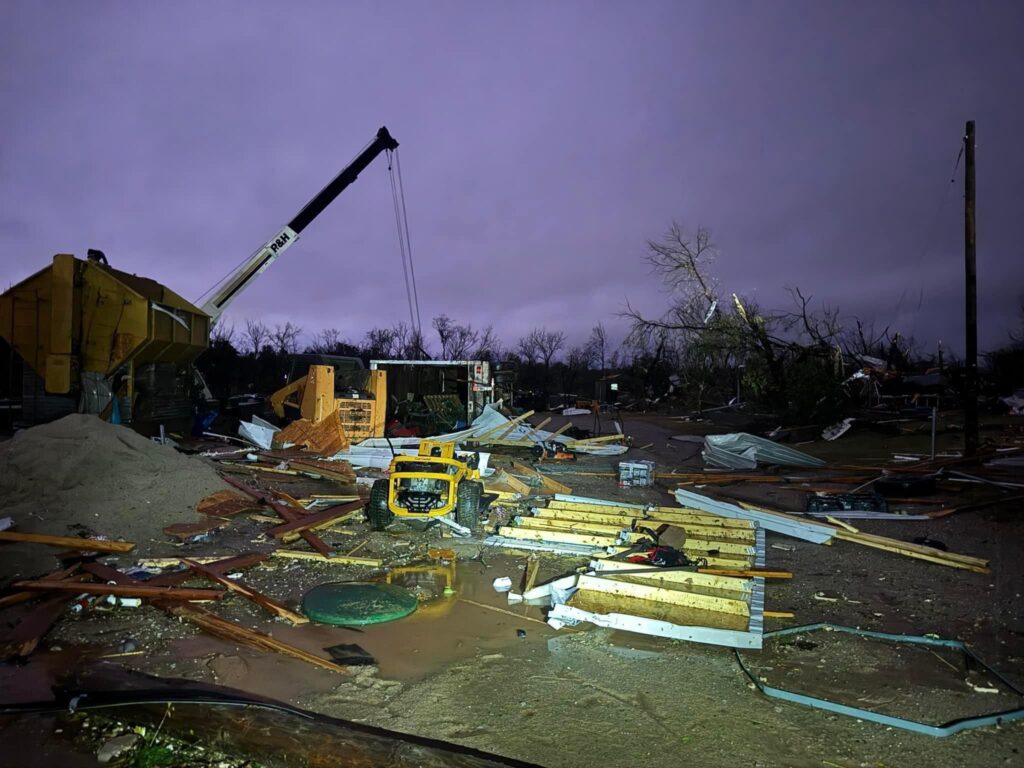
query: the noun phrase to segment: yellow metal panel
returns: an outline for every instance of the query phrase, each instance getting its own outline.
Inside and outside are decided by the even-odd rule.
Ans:
[[[308,371],[300,405],[300,413],[302,418],[307,419],[315,423],[320,421],[336,409],[334,398],[334,384],[335,374],[333,366],[317,365],[311,365]]]
[[[50,355],[69,355],[72,351],[72,336],[74,305],[74,278],[75,268],[74,257],[69,254],[58,254],[54,256],[51,272],[51,298]]]
[[[373,396],[371,410],[371,416],[370,437],[380,437],[385,435],[385,426],[387,399],[386,370],[369,371],[367,386],[368,390]]]
[[[46,360],[45,369],[45,390],[50,393],[59,394],[68,394],[72,388],[72,357],[68,355],[49,355]]]

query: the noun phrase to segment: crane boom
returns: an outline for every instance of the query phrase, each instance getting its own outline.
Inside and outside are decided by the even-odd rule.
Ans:
[[[217,320],[231,302],[260,274],[269,267],[271,263],[296,241],[305,228],[335,199],[339,196],[378,155],[385,151],[392,151],[399,146],[385,127],[381,127],[372,142],[347,166],[312,199],[287,224],[231,275],[201,308],[213,321]]]

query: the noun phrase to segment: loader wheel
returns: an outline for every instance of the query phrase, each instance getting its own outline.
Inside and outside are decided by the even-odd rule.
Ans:
[[[468,528],[475,528],[479,523],[480,503],[483,492],[483,487],[481,483],[474,481],[464,480],[458,484],[455,514],[455,522]]]
[[[389,479],[380,479],[374,482],[366,508],[366,516],[373,530],[382,531],[393,522],[395,515],[388,507]]]

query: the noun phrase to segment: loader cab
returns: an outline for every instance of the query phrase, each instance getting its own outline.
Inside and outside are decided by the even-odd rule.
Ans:
[[[290,369],[286,383],[290,383],[307,375],[310,365],[322,365],[333,366],[335,373],[335,398],[349,400],[374,399],[374,395],[369,383],[369,372],[365,367],[361,359],[357,357],[341,356],[321,354],[297,354],[291,356]]]

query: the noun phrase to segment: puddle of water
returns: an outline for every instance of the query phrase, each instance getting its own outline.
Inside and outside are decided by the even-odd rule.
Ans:
[[[474,657],[478,651],[490,653],[521,644],[543,646],[556,631],[531,619],[543,621],[541,608],[523,605],[508,606],[506,595],[494,592],[492,581],[499,576],[510,576],[516,588],[521,575],[522,560],[507,556],[488,557],[489,567],[485,568],[478,562],[462,562],[457,565],[453,596],[444,596],[422,603],[415,613],[398,621],[361,627],[359,632],[325,625],[307,625],[296,627],[275,626],[274,637],[320,654],[323,648],[340,643],[356,643],[377,658],[381,677],[408,682],[416,681],[461,659]],[[443,577],[432,578],[429,574],[409,574],[418,587],[415,591],[441,593],[444,585]],[[462,598],[508,611],[514,615],[493,611],[465,602]],[[527,636],[521,639],[516,635],[521,628]]]
[[[495,592],[491,583],[496,577],[510,576],[517,592],[521,583],[523,559],[505,555],[489,556],[487,568],[477,561],[458,562],[453,583],[454,595],[444,596],[445,578],[426,573],[408,574],[407,585],[419,594],[441,596],[421,603],[416,612],[398,621],[362,627],[358,631],[316,623],[293,627],[267,620],[256,627],[285,642],[326,658],[325,648],[342,643],[359,644],[377,660],[380,677],[408,683],[418,681],[456,662],[483,653],[499,653],[512,647],[543,649],[556,632],[543,623],[543,610],[532,605],[508,605],[506,596]],[[308,695],[331,690],[340,682],[338,674],[278,654],[257,652],[204,634],[192,638],[169,641],[165,653],[111,660],[144,670],[158,668],[164,676],[195,677],[197,672],[217,684],[283,700],[298,700]],[[100,648],[76,647],[57,652],[37,651],[25,665],[0,667],[0,700],[7,702],[50,699],[52,682],[63,672],[104,652]],[[501,610],[496,611],[468,603],[466,599]],[[525,630],[525,637],[520,638],[517,630]]]

